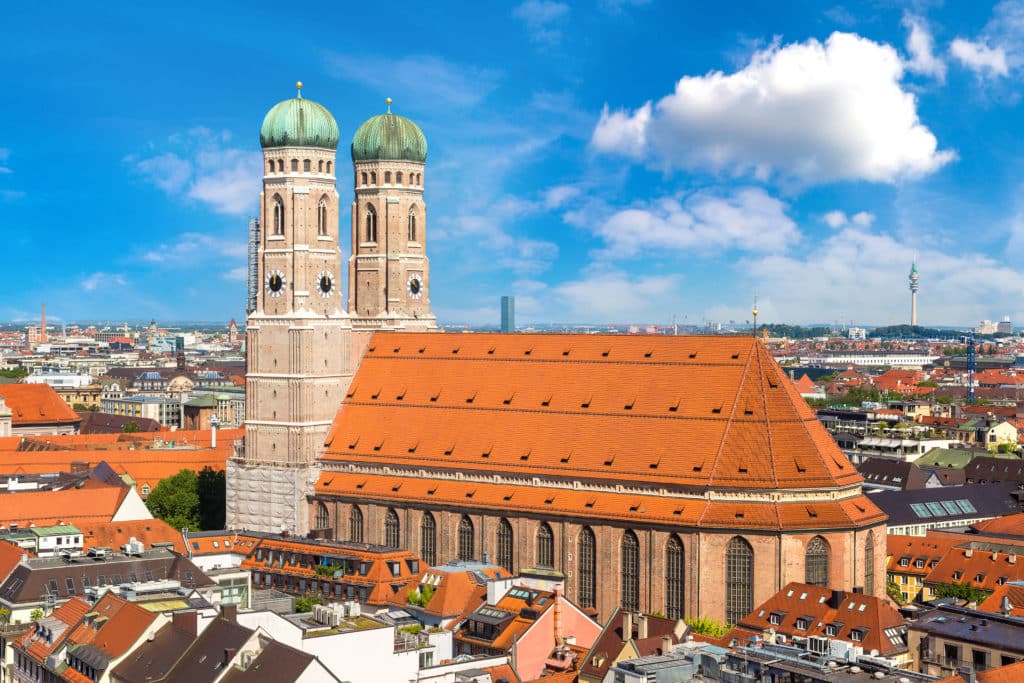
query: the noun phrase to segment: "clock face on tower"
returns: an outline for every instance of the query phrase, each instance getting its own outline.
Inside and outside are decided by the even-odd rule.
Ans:
[[[280,297],[283,293],[286,285],[284,274],[279,270],[271,270],[266,277],[266,284],[267,290],[270,296],[275,298]]]
[[[421,299],[423,292],[423,285],[419,275],[414,273],[409,275],[407,282],[407,291],[411,299],[416,300]]]
[[[334,278],[333,274],[325,270],[318,273],[318,289],[320,296],[326,298],[332,296],[334,285]]]

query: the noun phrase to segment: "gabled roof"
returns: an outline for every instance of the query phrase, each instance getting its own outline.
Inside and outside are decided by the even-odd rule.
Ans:
[[[427,605],[416,610],[442,619],[464,617],[486,601],[487,586],[479,578],[496,579],[507,577],[508,573],[500,567],[459,567],[455,564],[426,569],[418,584],[411,582],[389,602],[398,606],[405,607],[410,593],[428,584],[433,587],[433,594]]]
[[[625,632],[622,608],[616,608],[610,617],[585,658],[581,660],[580,672],[593,679],[602,679],[628,642],[636,640],[639,635],[639,624],[635,614],[632,620],[632,627],[629,633]],[[660,641],[665,636],[673,637],[673,642],[679,642],[679,636],[689,629],[679,627],[679,622],[670,619],[645,615],[647,622],[647,639],[656,639]]]
[[[702,337],[478,334],[452,335],[375,332],[326,441],[325,461],[379,463],[421,468],[572,477],[619,483],[625,480],[680,489],[797,489],[857,485],[861,479],[763,345],[750,337]]]
[[[978,610],[987,612],[1003,614],[1024,619],[1024,582],[1013,581],[996,587],[989,597],[978,605]],[[1008,608],[1008,612],[1004,612],[1004,608]]]
[[[75,598],[63,604],[38,622],[42,629],[34,628],[21,635],[14,641],[14,645],[27,653],[39,662],[43,661],[61,641],[62,636],[66,633],[68,629],[78,623],[91,608],[89,603],[79,598]]]
[[[148,548],[155,543],[173,543],[175,552],[185,554],[185,548],[181,533],[162,520],[154,519],[130,521],[96,521],[88,520],[79,523],[78,527],[82,534],[84,548],[97,547],[119,548],[134,538]]]
[[[220,677],[225,667],[226,650],[238,651],[256,632],[224,617],[218,617],[211,622],[164,679],[171,681],[187,681],[191,683],[210,683]]]
[[[838,591],[818,586],[792,582],[738,622],[738,626],[766,632],[771,629],[788,636],[816,636],[833,638],[855,643],[868,651],[876,648],[885,657],[907,652],[906,628],[904,619],[896,608],[887,600],[868,595]]]
[[[0,494],[0,524],[8,526],[13,523],[26,528],[33,523],[38,526],[49,525],[72,520],[82,521],[105,522],[111,520],[123,502],[130,489],[121,486],[98,485],[93,487],[75,488],[57,491],[24,491]]]
[[[1016,662],[1016,663],[996,668],[978,672],[976,676],[977,683],[1018,683],[1024,679],[1024,662]],[[959,675],[955,675],[948,678],[942,679],[936,683],[963,683],[964,679]]]
[[[1019,539],[1024,539],[1024,513],[1018,513],[995,518],[976,523],[971,527],[973,531],[990,536],[996,536]]]
[[[63,400],[52,387],[46,384],[0,384],[0,396],[12,412],[12,426],[17,427],[26,427],[34,425],[79,424],[81,419]]]
[[[185,654],[197,637],[190,632],[172,622],[166,624],[154,635],[153,639],[142,642],[129,657],[124,658],[111,672],[120,680],[134,683],[144,681],[157,681],[166,680],[165,676],[170,670]]]
[[[90,613],[96,612],[95,618],[81,621],[72,629],[67,638],[68,647],[88,645],[97,649],[109,660],[122,656],[140,638],[156,618],[156,614],[134,603],[108,592],[91,607]]]
[[[923,579],[955,546],[969,539],[965,534],[928,530],[926,536],[909,536],[892,534],[886,535],[887,547],[887,571],[900,574],[917,575]]]
[[[133,422],[139,426],[141,432],[156,432],[164,429],[159,422],[150,418],[136,417],[89,411],[77,413],[81,417],[80,434],[117,434],[124,433],[124,428],[128,423]]]
[[[316,657],[274,640],[270,640],[245,670],[234,668],[221,679],[223,683],[265,683],[269,681],[296,681],[312,665],[317,662]],[[325,668],[321,667],[321,681],[324,673],[332,680],[339,680]]]
[[[991,591],[1007,582],[1024,580],[1024,546],[1006,545],[989,541],[970,540],[951,550],[935,565],[925,578],[925,582],[932,585],[945,583],[966,584],[976,588]]]

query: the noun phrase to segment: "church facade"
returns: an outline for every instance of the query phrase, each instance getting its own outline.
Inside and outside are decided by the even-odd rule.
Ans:
[[[531,567],[563,574],[568,598],[602,616],[619,607],[674,616],[709,615],[733,623],[792,580],[881,595],[885,592],[885,515],[862,494],[860,477],[758,339],[740,337],[438,334],[430,306],[425,202],[426,138],[412,121],[388,112],[368,120],[356,131],[351,148],[354,177],[347,307],[337,294],[341,265],[338,201],[334,179],[337,124],[321,106],[299,97],[280,103],[267,115],[262,132],[265,168],[258,269],[263,289],[249,318],[246,437],[228,466],[229,524],[250,529],[292,532],[410,549],[431,566],[455,559],[489,559],[514,572]]]

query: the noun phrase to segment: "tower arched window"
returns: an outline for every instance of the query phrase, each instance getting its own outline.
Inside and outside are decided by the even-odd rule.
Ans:
[[[411,207],[408,216],[408,240],[412,242],[417,241],[417,217],[415,207]]]
[[[303,160],[303,171],[308,174],[311,170],[311,161],[310,159],[307,159]]]
[[[685,568],[684,564],[685,556],[683,544],[677,536],[673,534],[668,540],[666,547],[665,580],[666,598],[666,616],[671,619],[684,618],[685,596]]]
[[[361,543],[364,537],[363,532],[363,515],[361,509],[354,504],[351,509],[349,521],[349,541]]]
[[[377,242],[377,214],[373,206],[374,205],[368,205],[365,221],[365,241],[370,242]]]
[[[298,160],[296,159],[291,159],[290,166],[292,172],[298,172]]]
[[[279,195],[275,195],[273,199],[273,235],[284,235],[284,208],[283,201]]]
[[[389,508],[385,517],[385,534],[384,545],[394,548],[401,547],[400,538],[400,521],[397,513],[394,509]]]
[[[366,172],[362,172],[361,176],[362,184],[363,185],[367,185],[368,183],[368,175]]]
[[[436,549],[437,545],[437,532],[436,521],[431,512],[425,511],[421,519],[421,523],[420,556],[427,565],[434,566],[437,561]]]
[[[375,171],[371,173],[371,184],[376,185],[377,183],[377,175]]]
[[[466,561],[474,559],[475,555],[475,550],[474,527],[472,522],[467,516],[463,516],[459,522],[457,535],[458,539],[458,559]]]
[[[327,202],[326,197],[322,197],[319,202],[318,207],[317,219],[318,235],[323,236],[328,235],[328,219]]]
[[[596,607],[596,541],[593,531],[588,527],[584,527],[579,532],[578,541],[577,564],[578,586],[578,604],[582,607]]]
[[[275,164],[274,160],[269,160],[268,163],[268,173],[270,174],[274,173],[275,168]]]
[[[537,550],[536,562],[538,567],[550,568],[554,568],[554,539],[552,530],[550,526],[547,522],[542,522],[538,529],[536,542]]]
[[[623,536],[621,544],[621,605],[624,610],[634,612],[639,610],[639,544],[637,536],[631,530],[627,530]]]
[[[401,171],[396,172],[396,184],[401,185],[403,179],[403,175]]]
[[[327,161],[326,168],[328,174],[332,173],[333,162],[331,161]]]
[[[280,158],[277,162],[277,169],[279,173],[284,172],[284,160]]]
[[[385,175],[385,179],[384,181],[386,185],[391,184],[391,172],[386,170]]]
[[[742,537],[736,536],[729,541],[726,551],[726,622],[733,625],[749,614],[753,608],[753,578],[754,556],[753,549],[749,542]]]
[[[330,520],[327,507],[322,502],[318,502],[315,517],[315,529],[326,529],[330,527]]]
[[[496,534],[497,556],[498,565],[505,568],[511,573],[513,570],[513,552],[514,538],[512,526],[507,519],[502,518],[499,523]]]
[[[865,558],[864,589],[866,594],[870,595],[874,595],[875,588],[874,581],[874,547],[873,534],[869,532],[865,546]]]
[[[828,542],[820,536],[815,536],[807,545],[805,556],[805,583],[824,587],[829,585],[829,566],[830,550]]]
[[[319,173],[323,173],[324,167],[324,160],[320,159],[318,163],[318,171]]]

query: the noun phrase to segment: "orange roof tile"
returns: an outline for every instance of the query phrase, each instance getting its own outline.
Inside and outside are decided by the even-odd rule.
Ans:
[[[0,384],[0,396],[12,412],[12,426],[17,427],[24,427],[39,424],[78,424],[82,420],[63,400],[52,387],[46,384]]]
[[[112,659],[123,655],[143,634],[156,618],[156,614],[135,603],[108,592],[89,610],[98,614],[90,623],[81,620],[66,638],[69,645],[89,644],[101,650]],[[102,624],[96,629],[97,622]]]
[[[91,608],[90,603],[78,597],[73,597],[41,620],[42,623],[53,630],[55,637],[50,642],[39,636],[37,631],[31,629],[14,640],[14,644],[39,662],[43,662],[57,644],[61,642],[60,635],[69,628],[78,623]]]
[[[119,548],[134,538],[150,548],[154,543],[173,543],[175,552],[185,555],[185,548],[181,533],[162,520],[153,518],[148,520],[126,521],[104,521],[82,520],[77,522],[76,527],[83,533],[83,543],[85,548],[98,547]]]
[[[1004,536],[1024,538],[1024,513],[1020,513],[994,518],[973,524],[972,528],[979,533],[997,536]]]
[[[1020,683],[1024,678],[1024,661],[993,669],[977,672],[976,677],[977,683]],[[963,683],[964,679],[959,675],[955,675],[936,682],[937,683]]]
[[[538,335],[375,333],[327,439],[326,461],[384,463],[403,466],[583,477],[615,482],[627,480],[667,486],[760,489],[833,487],[859,483],[861,479],[760,341],[745,337],[710,337]]]
[[[20,562],[23,557],[35,557],[34,553],[24,549],[8,541],[4,540],[0,542],[0,583],[3,582]]]
[[[925,537],[887,534],[887,571],[925,577],[952,548],[965,541],[964,534],[929,530]]]
[[[1010,602],[1010,610],[1007,616],[1024,617],[1024,585],[1008,583],[1001,586],[997,586],[990,596],[978,605],[978,610],[998,614],[1003,613],[1003,604],[1004,598]]]
[[[1005,552],[999,545],[992,545],[992,550],[984,549],[986,544],[980,543],[981,547],[958,547],[951,550],[940,560],[924,579],[926,583],[933,585],[943,583],[967,584],[975,588],[992,591],[997,587],[1009,581],[1024,581],[1024,553]],[[971,539],[971,545],[977,542]]]
[[[96,486],[53,491],[24,491],[0,494],[0,524],[9,525],[13,523],[23,527],[33,524],[40,526],[55,524],[59,522],[73,523],[78,522],[86,523],[90,521],[101,522],[109,521],[113,517],[127,494],[128,489],[120,486]]]

